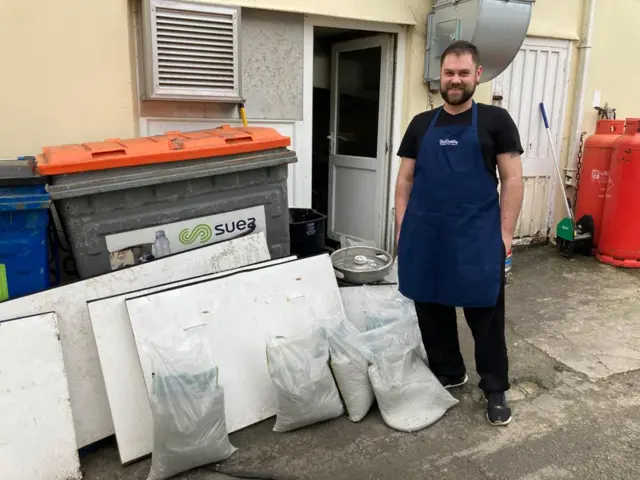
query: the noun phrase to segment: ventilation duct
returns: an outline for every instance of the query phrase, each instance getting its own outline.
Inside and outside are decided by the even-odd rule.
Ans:
[[[453,41],[464,40],[474,43],[479,49],[483,71],[480,83],[489,82],[502,73],[514,59],[523,43],[529,27],[534,0],[435,0],[428,22],[428,39],[425,66],[425,80],[433,90],[439,89],[440,71],[440,60],[443,52]]]

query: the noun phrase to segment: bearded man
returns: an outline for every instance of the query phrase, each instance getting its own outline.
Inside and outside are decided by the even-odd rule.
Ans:
[[[442,107],[416,115],[408,127],[398,153],[402,160],[397,182],[395,198],[400,293],[414,301],[430,368],[446,388],[462,387],[468,380],[458,341],[456,307],[462,307],[474,339],[476,368],[480,378],[479,386],[487,402],[487,418],[492,425],[507,425],[513,416],[504,393],[510,389],[507,345],[505,338],[505,255],[511,248],[515,228],[522,204],[523,190],[521,156],[523,152],[517,127],[507,111],[497,106],[478,104],[472,99],[483,72],[477,48],[469,42],[459,41],[450,45],[441,56],[440,92],[445,103]]]

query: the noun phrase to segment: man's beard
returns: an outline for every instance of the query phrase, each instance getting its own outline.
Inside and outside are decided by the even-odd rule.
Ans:
[[[473,97],[476,89],[476,85],[474,84],[470,87],[461,86],[462,91],[462,95],[458,98],[452,98],[449,94],[448,89],[451,87],[447,86],[446,88],[441,87],[440,92],[442,97],[448,104],[453,105],[461,105],[463,104]]]

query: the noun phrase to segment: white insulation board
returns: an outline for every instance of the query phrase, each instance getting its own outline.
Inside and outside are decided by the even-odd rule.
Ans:
[[[121,462],[125,465],[146,455],[151,451],[153,444],[149,430],[153,420],[149,399],[129,318],[125,301],[130,298],[153,294],[159,291],[191,284],[250,269],[260,268],[292,261],[297,257],[290,257],[282,259],[273,260],[214,274],[210,274],[148,289],[141,290],[90,302],[88,306],[103,374],[116,435]]]
[[[344,320],[344,312],[332,265],[328,255],[322,255],[270,267],[241,273],[126,301],[147,389],[151,386],[151,364],[140,345],[152,335],[159,334],[168,338],[177,337],[186,328],[204,324],[212,344],[225,396],[225,413],[228,432],[233,432],[274,416],[276,411],[272,385],[266,362],[266,339],[270,336],[294,336],[308,333],[320,320]],[[149,424],[145,431],[152,437],[153,427]]]
[[[58,333],[58,318],[53,312],[39,315],[0,322],[0,478],[8,480],[81,480],[80,467],[61,345]]]
[[[124,293],[136,289],[147,288],[200,275],[231,269],[271,259],[263,232],[231,241],[212,245],[177,254],[148,263],[110,273],[36,294],[0,303],[0,321],[13,318],[40,314],[44,312],[56,312],[59,318],[59,326],[78,447],[83,447],[114,434],[115,432],[86,302],[90,300]]]

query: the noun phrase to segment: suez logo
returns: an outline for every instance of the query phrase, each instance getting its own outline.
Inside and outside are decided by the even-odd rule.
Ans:
[[[206,224],[198,224],[192,229],[186,228],[180,231],[178,238],[181,244],[186,245],[192,244],[198,240],[201,244],[209,242],[212,238],[228,234],[238,233],[255,228],[256,224],[256,218],[252,217],[247,219],[233,220],[211,226]]]
[[[447,139],[441,139],[439,140],[440,146],[456,146],[458,145],[458,141],[454,139],[453,140]]]

